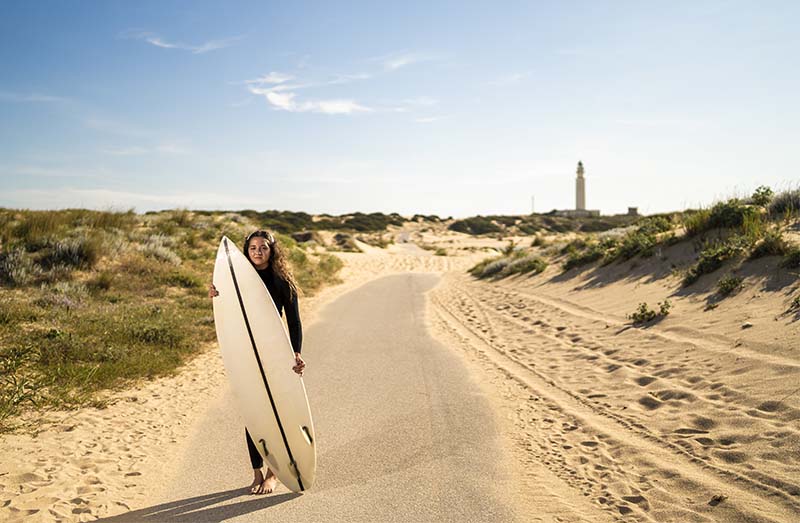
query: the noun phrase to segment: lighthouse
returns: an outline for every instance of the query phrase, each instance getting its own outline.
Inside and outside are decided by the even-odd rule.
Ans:
[[[575,209],[563,210],[554,210],[553,213],[558,216],[571,217],[593,217],[600,216],[600,210],[587,210],[586,205],[585,171],[582,161],[579,161],[577,165],[575,185]]]
[[[581,160],[578,163],[576,174],[577,174],[576,181],[576,211],[586,211],[585,192],[585,187],[584,168]]]

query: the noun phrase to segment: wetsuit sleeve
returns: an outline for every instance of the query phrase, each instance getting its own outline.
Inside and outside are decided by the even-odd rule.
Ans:
[[[285,309],[286,316],[290,339],[294,352],[301,352],[302,344],[302,327],[299,312],[298,298],[296,294],[287,289],[290,298],[286,304]]]

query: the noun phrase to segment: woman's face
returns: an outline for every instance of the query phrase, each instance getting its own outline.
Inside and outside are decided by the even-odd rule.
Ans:
[[[262,270],[268,267],[270,254],[270,247],[266,241],[266,239],[262,237],[255,237],[250,240],[248,247],[248,256],[251,261],[258,270]]]

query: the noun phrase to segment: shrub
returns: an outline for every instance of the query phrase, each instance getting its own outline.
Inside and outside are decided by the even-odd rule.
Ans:
[[[649,308],[648,304],[645,302],[640,303],[637,309],[632,313],[627,316],[634,324],[640,324],[649,322],[656,319],[665,317],[669,314],[672,307],[671,302],[667,299],[663,302],[658,302],[659,311],[657,312]]]
[[[12,286],[21,286],[30,282],[37,274],[37,269],[25,251],[21,249],[15,249],[5,252],[0,252],[0,283]]]
[[[509,275],[516,274],[528,274],[526,273],[538,274],[542,272],[546,269],[547,265],[541,258],[534,256],[526,256],[526,257],[518,259],[509,263],[506,267],[504,272]]]
[[[743,278],[731,275],[727,275],[720,279],[717,285],[718,293],[723,296],[727,296],[739,290],[742,286]]]
[[[800,189],[795,189],[782,192],[773,197],[768,209],[769,215],[774,219],[778,219],[794,215],[800,211]]]
[[[768,206],[774,197],[774,193],[770,187],[761,185],[754,192],[751,198],[752,203],[759,206],[764,207]]]
[[[341,233],[337,233],[334,238],[335,247],[339,250],[346,252],[361,252],[361,251],[350,234]]]
[[[746,205],[738,199],[734,198],[724,202],[719,202],[713,206],[707,211],[703,210],[685,215],[684,224],[688,236],[695,236],[703,233],[709,230],[719,228],[739,228],[744,224],[745,218],[758,212],[754,207]]]
[[[45,270],[60,267],[86,269],[93,267],[102,256],[103,248],[101,240],[97,236],[85,237],[86,236],[51,242],[50,246],[38,260],[38,262]]]
[[[585,251],[576,251],[570,252],[566,261],[562,267],[565,271],[597,261],[601,259],[605,256],[606,252],[599,244],[591,244]]]
[[[500,258],[489,263],[484,267],[479,276],[482,279],[498,275],[509,265],[510,261],[508,258]]]
[[[576,238],[567,243],[560,251],[561,254],[569,254],[576,251],[581,250],[587,247],[587,241],[581,238]]]
[[[496,257],[487,258],[478,263],[468,270],[467,272],[476,277],[480,278],[485,268],[491,263],[498,260],[500,258]]]
[[[614,251],[613,258],[618,259],[627,260],[632,258],[637,255],[648,257],[653,255],[658,242],[656,236],[651,233],[647,233],[636,231],[625,235],[619,243]]]
[[[138,245],[138,250],[145,255],[159,261],[176,265],[181,265],[181,258],[167,246],[171,244],[171,240],[163,235],[159,234],[150,236],[143,245]]]
[[[700,276],[713,272],[720,268],[726,261],[741,253],[742,249],[735,240],[723,243],[708,245],[701,253],[698,261],[688,272],[684,278],[683,283],[686,286],[690,285],[698,280]]]
[[[637,225],[637,232],[648,235],[653,235],[672,230],[672,222],[670,218],[666,216],[653,216],[641,220]]]
[[[751,253],[750,258],[753,259],[771,255],[785,255],[788,251],[788,245],[784,239],[780,230],[775,229],[769,231],[764,234],[760,242],[756,244]]]
[[[503,231],[500,227],[487,218],[479,216],[455,221],[447,228],[449,229],[458,232],[474,235],[493,233]]]

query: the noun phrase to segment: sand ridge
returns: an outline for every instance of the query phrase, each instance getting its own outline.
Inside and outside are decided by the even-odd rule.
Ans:
[[[799,513],[796,452],[800,434],[796,423],[800,416],[796,400],[778,404],[774,399],[792,386],[798,362],[784,357],[762,355],[755,349],[726,353],[719,349],[721,334],[710,344],[702,334],[685,329],[678,340],[669,330],[621,327],[624,318],[544,294],[548,286],[523,278],[487,284],[453,272],[430,294],[439,334],[447,345],[462,347],[472,358],[483,362],[485,369],[505,378],[510,389],[508,407],[516,414],[517,444],[523,460],[546,463],[554,473],[613,515],[643,521],[790,521]],[[775,386],[782,378],[784,387]]]

